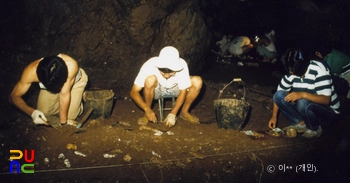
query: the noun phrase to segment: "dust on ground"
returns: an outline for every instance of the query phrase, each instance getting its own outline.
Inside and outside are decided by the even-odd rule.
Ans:
[[[258,67],[237,66],[236,62],[229,63],[212,63],[210,68],[206,68],[201,75],[204,81],[204,86],[190,113],[200,118],[202,125],[193,125],[178,118],[177,124],[171,128],[165,128],[163,124],[149,124],[147,128],[140,128],[136,120],[144,114],[129,98],[128,94],[133,80],[121,82],[113,86],[104,86],[107,80],[100,75],[92,72],[88,73],[91,84],[89,89],[112,89],[115,94],[113,109],[109,118],[89,118],[81,129],[69,126],[60,131],[44,126],[35,126],[29,117],[12,108],[11,117],[1,124],[0,134],[2,138],[0,159],[2,165],[0,177],[8,181],[72,182],[231,182],[267,182],[271,181],[288,182],[330,181],[343,182],[349,179],[349,169],[346,163],[349,143],[347,134],[349,127],[349,110],[344,106],[340,120],[330,127],[325,127],[321,137],[313,140],[308,140],[301,137],[293,138],[275,137],[267,134],[268,129],[267,125],[272,109],[272,94],[278,83],[280,74],[278,64],[260,63]],[[241,78],[243,82],[234,82],[226,87],[220,98],[243,99],[250,104],[250,108],[246,123],[241,131],[229,128],[219,128],[215,117],[214,100],[218,99],[220,91],[234,78]],[[35,150],[34,167],[35,174],[9,174],[9,150]],[[287,125],[286,119],[280,114],[278,127],[282,128]],[[37,91],[35,88],[27,100],[35,104]],[[248,136],[244,131],[255,131],[260,136]],[[349,105],[349,100],[342,98],[342,105]],[[158,107],[156,103],[153,108],[158,115]],[[23,159],[19,163],[25,163]]]

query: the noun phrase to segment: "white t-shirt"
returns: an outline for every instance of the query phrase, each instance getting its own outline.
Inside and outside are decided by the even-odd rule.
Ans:
[[[155,65],[155,63],[158,57],[153,57],[144,63],[141,68],[136,78],[135,79],[134,84],[141,87],[144,87],[145,80],[148,76],[155,75],[157,78],[160,85],[165,87],[167,88],[171,88],[177,85],[179,86],[179,90],[183,90],[189,88],[191,85],[190,77],[188,67],[186,62],[182,59],[180,61],[184,68],[180,71],[176,72],[176,74],[167,79],[163,77],[158,69]]]
[[[272,38],[269,34],[265,34],[268,39],[270,40],[271,44],[265,47],[268,51],[272,52],[276,52],[276,48],[274,42]]]

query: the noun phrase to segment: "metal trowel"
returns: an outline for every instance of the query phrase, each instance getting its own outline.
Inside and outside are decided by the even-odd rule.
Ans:
[[[58,130],[56,126],[50,124],[49,121],[44,120],[40,115],[38,116],[44,121],[46,126],[50,126],[57,130]]]
[[[58,131],[58,132],[62,133],[68,130],[66,128],[62,128],[62,126],[59,121],[59,117],[55,116],[50,116],[48,117],[47,118],[46,125],[51,127]]]

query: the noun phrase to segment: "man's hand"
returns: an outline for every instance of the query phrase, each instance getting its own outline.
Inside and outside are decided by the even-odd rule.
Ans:
[[[39,111],[40,110],[35,110],[32,114],[31,116],[33,120],[33,121],[36,125],[40,124],[44,124],[47,125],[47,120],[43,112]]]
[[[268,125],[270,129],[275,129],[276,127],[277,119],[273,117],[271,117],[271,119],[269,121]]]
[[[303,98],[303,94],[305,93],[302,92],[293,92],[289,93],[285,98],[285,101],[288,102],[294,102],[298,100]]]
[[[176,115],[174,114],[170,114],[172,113],[168,114],[165,120],[164,121],[166,125],[166,126],[171,127],[175,125],[176,121]]]
[[[148,108],[150,109],[146,109],[145,111],[145,115],[148,120],[154,123],[158,122],[157,121],[157,118],[155,114],[152,109]]]

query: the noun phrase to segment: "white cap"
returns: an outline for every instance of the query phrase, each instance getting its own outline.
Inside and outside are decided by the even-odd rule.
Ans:
[[[181,59],[180,59],[178,50],[174,47],[170,46],[166,46],[161,50],[158,58],[155,65],[158,68],[167,68],[173,71],[179,71],[183,69],[183,67],[181,64]]]

